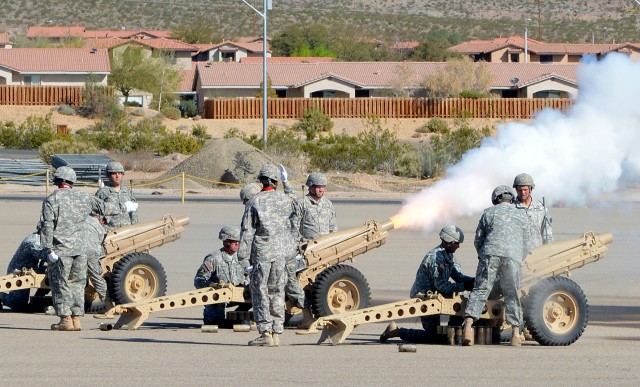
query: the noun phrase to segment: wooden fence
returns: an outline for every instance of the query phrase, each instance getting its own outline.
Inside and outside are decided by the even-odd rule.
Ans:
[[[304,111],[310,107],[316,107],[332,118],[362,118],[370,116],[381,118],[452,118],[459,117],[482,118],[506,118],[525,119],[532,118],[537,111],[547,108],[557,109],[565,111],[572,106],[574,100],[564,99],[538,99],[504,98],[470,99],[457,98],[437,99],[375,98],[332,98],[328,99],[290,98],[274,98],[267,101],[268,119],[301,119]],[[204,119],[255,119],[262,118],[262,99],[254,98],[217,98],[204,101]]]
[[[82,102],[84,86],[22,86],[0,85],[0,105],[41,105],[50,106],[64,104],[75,106],[81,106]],[[108,87],[99,89],[109,94],[113,94],[113,89]]]

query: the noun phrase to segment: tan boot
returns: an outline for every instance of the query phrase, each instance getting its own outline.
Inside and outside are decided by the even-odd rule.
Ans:
[[[268,331],[265,331],[257,338],[253,340],[248,342],[249,347],[250,346],[266,346],[270,347],[274,346],[274,342],[273,340],[272,333]]]
[[[302,310],[303,316],[303,320],[299,323],[298,328],[296,331],[296,334],[303,335],[310,334],[314,334],[319,332],[315,324],[315,320],[309,308],[305,308]]]
[[[385,330],[380,336],[379,341],[382,343],[386,342],[389,338],[398,337],[399,337],[399,330],[395,321],[394,321],[389,324]]]
[[[71,317],[67,316],[60,316],[60,322],[56,324],[52,324],[51,326],[51,330],[62,331],[73,331],[75,330]]]
[[[472,346],[474,343],[474,331],[472,326],[473,324],[473,318],[469,317],[466,317],[464,321],[463,328],[462,346]]]
[[[279,347],[280,345],[280,340],[279,338],[281,334],[279,333],[275,333],[275,331],[272,335],[273,345],[275,347]]]
[[[82,329],[81,325],[80,316],[71,316],[71,318],[74,328],[75,331],[81,331]]]
[[[522,341],[520,335],[519,327],[514,327],[512,328],[512,332],[511,345],[514,346],[521,346]]]

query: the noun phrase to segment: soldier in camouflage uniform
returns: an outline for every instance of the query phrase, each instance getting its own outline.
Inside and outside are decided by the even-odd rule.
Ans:
[[[262,190],[262,186],[260,184],[256,183],[247,183],[240,191],[240,198],[244,206],[245,205],[246,206],[249,201],[258,193]]]
[[[328,182],[326,176],[318,172],[313,172],[308,175],[306,183],[309,192],[300,200],[296,201],[295,213],[292,219],[292,222],[297,231],[301,241],[305,241],[312,240],[318,237],[338,230],[336,222],[335,212],[331,201],[324,196]]]
[[[136,203],[136,200],[131,189],[121,183],[125,172],[124,168],[121,163],[115,162],[109,162],[106,167],[106,172],[109,179],[106,186],[102,187],[96,192],[96,196],[103,201],[115,203],[118,205],[128,201]],[[136,210],[130,213],[122,212],[114,215],[106,216],[106,222],[104,227],[107,231],[116,228],[138,223],[138,215]]]
[[[469,297],[465,313],[465,318],[463,334],[463,345],[473,345],[473,330],[472,325],[479,317],[495,281],[498,276],[502,290],[504,294],[507,322],[513,327],[511,345],[521,345],[520,332],[520,327],[522,323],[522,312],[518,294],[520,279],[520,266],[527,253],[528,235],[528,220],[522,211],[515,208],[512,203],[515,196],[508,186],[499,186],[492,192],[492,201],[495,206],[485,209],[477,227],[474,244],[479,257],[479,262],[476,273],[474,289]]]
[[[525,173],[521,173],[515,177],[513,186],[516,190],[517,196],[514,203],[517,209],[524,211],[529,221],[529,243],[527,247],[528,251],[545,244],[553,243],[552,226],[551,228],[552,219],[550,214],[544,204],[532,198],[531,193],[536,186],[531,176]]]
[[[23,240],[14,254],[7,268],[7,274],[12,274],[15,270],[19,271],[24,268],[29,269],[34,269],[40,273],[44,272],[43,265],[46,261],[47,254],[41,245],[39,232],[37,231],[30,234]],[[15,311],[20,312],[28,311],[28,306],[30,293],[30,289],[24,289],[6,293],[2,293],[2,303]]]
[[[100,260],[105,254],[103,244],[106,232],[103,226],[104,222],[104,218],[95,212],[86,218],[85,231],[86,235],[84,239],[84,251],[87,256],[88,276],[101,301],[106,301],[107,297],[107,284],[102,275],[103,271]]]
[[[285,307],[284,298],[284,288],[286,280],[285,263],[286,258],[295,253],[296,249],[295,241],[291,232],[290,219],[293,209],[293,203],[284,193],[275,190],[281,177],[277,166],[267,164],[261,168],[258,177],[263,186],[263,190],[252,199],[246,207],[242,222],[238,258],[240,262],[248,260],[251,265],[250,284],[253,309],[253,316],[260,334],[258,338],[249,342],[250,346],[279,346],[279,336],[283,331]]]
[[[411,298],[419,297],[420,294],[427,294],[428,292],[439,293],[446,297],[452,297],[454,293],[458,293],[468,290],[472,290],[474,285],[474,278],[463,274],[460,266],[456,260],[454,254],[464,240],[464,235],[461,229],[453,225],[448,225],[441,230],[439,234],[441,241],[440,245],[428,252],[417,271],[415,280],[410,293]],[[398,328],[395,322],[391,323],[380,337],[380,342],[385,342],[388,338],[399,337],[405,341],[415,343],[431,343],[438,342],[437,327],[440,323],[440,315],[421,317],[423,330],[415,329]],[[449,325],[462,325],[461,317],[450,317]]]
[[[202,264],[198,270],[194,279],[194,285],[197,289],[210,287],[221,282],[228,283],[239,286],[248,284],[248,279],[245,273],[249,263],[245,260],[242,264],[238,261],[237,255],[240,233],[239,227],[235,226],[224,226],[220,231],[218,237],[223,243],[223,247],[216,251],[206,256]],[[218,325],[222,327],[230,327],[231,324],[225,319],[225,313],[226,303],[208,305],[204,306],[203,321],[205,325]]]
[[[53,301],[56,313],[60,318],[60,323],[51,325],[51,329],[64,331],[81,330],[80,316],[84,315],[84,291],[86,283],[87,269],[87,257],[85,253],[82,239],[85,235],[86,221],[87,216],[93,211],[106,215],[113,215],[123,211],[132,212],[137,208],[137,203],[125,202],[120,206],[113,203],[106,203],[99,199],[86,193],[71,189],[76,180],[75,171],[69,167],[64,166],[58,168],[54,175],[54,183],[59,187],[43,201],[41,217],[41,245],[47,251],[48,267],[50,282],[52,289]]]

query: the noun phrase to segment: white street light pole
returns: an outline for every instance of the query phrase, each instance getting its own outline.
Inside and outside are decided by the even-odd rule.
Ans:
[[[526,21],[524,33],[524,62],[527,63],[529,62],[528,53],[528,24],[531,20],[529,17]]]
[[[267,11],[272,9],[272,0],[264,0],[263,7],[263,12],[261,12],[254,7],[245,0],[241,0],[249,7],[256,12],[259,16],[263,18],[263,85],[262,89],[263,107],[263,144],[266,149],[267,142],[267,128],[268,130],[267,121],[268,112],[267,101]]]

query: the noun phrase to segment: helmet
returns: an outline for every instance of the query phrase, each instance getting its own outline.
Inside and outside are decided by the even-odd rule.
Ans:
[[[508,186],[502,185],[495,188],[492,194],[491,200],[494,205],[499,203],[502,199],[507,199],[512,200],[516,197],[515,196],[511,189]]]
[[[125,171],[123,166],[121,163],[113,161],[114,162],[109,162],[106,166],[106,173],[111,173],[120,172],[124,174]]]
[[[223,241],[225,240],[229,240],[238,241],[240,238],[240,228],[236,226],[232,226],[228,225],[222,228],[219,233],[219,239]]]
[[[247,183],[240,191],[240,198],[242,201],[247,200],[251,200],[256,194],[262,190],[262,186],[260,184],[256,183]]]
[[[462,230],[458,227],[454,225],[448,225],[441,229],[439,235],[442,240],[446,242],[453,242],[464,243],[464,234]]]
[[[279,168],[274,165],[270,164],[266,164],[264,165],[263,165],[259,172],[258,177],[259,179],[264,178],[268,178],[269,180],[280,181],[280,173]]]
[[[62,167],[57,168],[53,176],[55,181],[55,179],[57,179],[69,182],[73,185],[76,181],[76,174],[74,170],[70,167],[66,166],[60,166]]]
[[[513,183],[513,188],[515,188],[518,186],[530,186],[532,190],[536,187],[535,186],[533,179],[530,175],[525,173],[521,173],[516,176]]]
[[[306,184],[306,186],[310,187],[314,185],[322,186],[326,186],[328,182],[326,176],[323,174],[319,172],[313,172],[309,174],[305,184]]]

